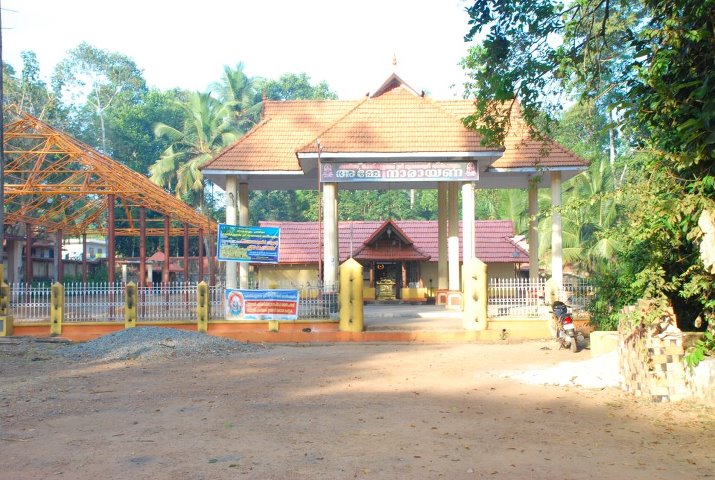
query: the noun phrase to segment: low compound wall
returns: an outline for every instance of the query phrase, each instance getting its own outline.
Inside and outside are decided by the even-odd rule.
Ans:
[[[690,334],[685,334],[672,324],[668,324],[664,329],[659,326],[647,326],[642,323],[634,327],[628,327],[623,321],[618,332],[618,340],[619,366],[623,381],[622,389],[639,397],[646,397],[655,402],[668,402],[692,399],[715,406],[715,359],[707,359],[694,368],[688,367],[685,361],[686,347],[692,344],[694,337]]]

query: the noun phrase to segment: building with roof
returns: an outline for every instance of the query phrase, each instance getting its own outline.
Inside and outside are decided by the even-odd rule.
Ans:
[[[438,270],[438,225],[436,221],[390,220],[386,221],[339,221],[339,259],[341,263],[349,258],[354,258],[363,265],[364,299],[369,300],[393,300],[424,301],[432,297],[437,286]],[[320,280],[317,266],[321,259],[319,248],[319,227],[317,222],[260,222],[260,226],[280,228],[281,234],[278,265],[262,264],[255,266],[257,284],[263,287],[290,285],[318,285]],[[528,266],[528,251],[515,242],[512,222],[507,220],[476,221],[475,239],[475,256],[487,264],[491,275],[504,278],[513,278],[521,274],[523,267]]]
[[[585,161],[552,140],[533,138],[524,124],[517,103],[511,108],[511,127],[503,146],[484,146],[480,134],[464,126],[462,119],[475,111],[471,100],[438,101],[414,90],[394,72],[375,92],[355,101],[312,100],[290,101],[265,101],[262,121],[233,145],[227,148],[202,168],[204,175],[227,191],[226,220],[228,224],[248,225],[248,190],[287,190],[320,188],[322,192],[322,223],[318,245],[322,253],[321,274],[325,284],[336,284],[344,232],[338,224],[338,189],[436,189],[438,193],[436,279],[438,291],[457,294],[462,290],[460,265],[475,256],[475,219],[474,188],[528,188],[530,225],[528,237],[531,265],[538,265],[537,198],[538,188],[550,188],[553,206],[561,205],[561,183],[587,168]],[[563,281],[561,242],[561,219],[557,209],[552,216],[552,279],[559,287]],[[225,285],[244,287],[248,285],[248,265],[227,263]],[[538,276],[538,269],[532,268],[529,275]],[[461,199],[461,220],[457,211]]]

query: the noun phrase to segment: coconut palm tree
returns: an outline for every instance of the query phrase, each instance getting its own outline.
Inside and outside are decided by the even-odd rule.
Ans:
[[[220,82],[212,84],[212,90],[217,92],[219,100],[231,111],[238,130],[243,133],[247,131],[260,120],[262,105],[261,92],[257,89],[255,80],[245,75],[243,63],[239,62],[234,69],[224,65],[224,73]]]
[[[227,105],[214,98],[208,93],[193,92],[188,95],[186,101],[177,103],[184,113],[183,123],[179,129],[163,123],[156,124],[154,130],[155,136],[167,138],[171,143],[149,170],[151,181],[175,193],[177,197],[201,208],[205,213],[205,198],[204,193],[205,181],[199,168],[211,159],[217,152],[231,144],[240,136],[232,119],[232,113]]]

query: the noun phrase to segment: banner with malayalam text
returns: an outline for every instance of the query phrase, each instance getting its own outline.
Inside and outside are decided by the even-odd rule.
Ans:
[[[477,161],[451,161],[439,162],[405,161],[403,162],[326,162],[321,165],[321,182],[396,182],[405,181],[409,182],[418,181],[477,181],[479,178]]]
[[[259,227],[219,224],[218,235],[217,257],[219,261],[226,261],[260,263],[279,263],[280,227]]]
[[[225,308],[226,320],[242,320],[246,321],[269,320],[296,320],[299,297],[298,290],[251,290],[225,289]]]

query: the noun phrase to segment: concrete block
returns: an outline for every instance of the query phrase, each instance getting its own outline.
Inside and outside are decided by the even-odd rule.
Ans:
[[[612,331],[595,331],[590,333],[589,337],[590,339],[590,352],[592,357],[609,353],[617,350],[619,341],[618,338],[618,332]]]

